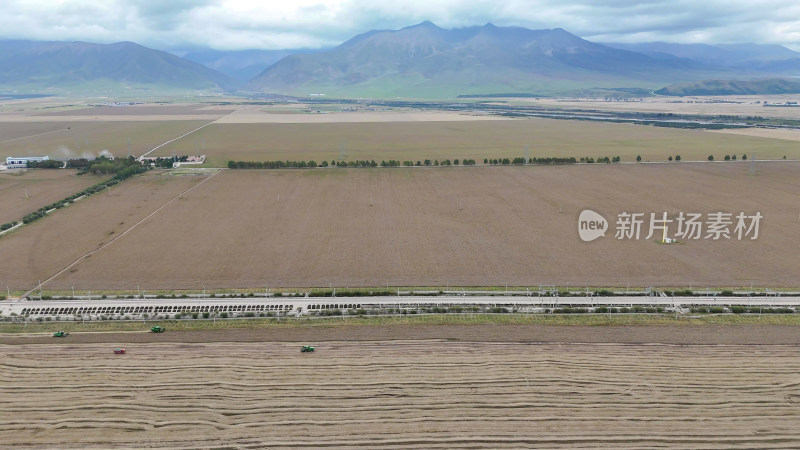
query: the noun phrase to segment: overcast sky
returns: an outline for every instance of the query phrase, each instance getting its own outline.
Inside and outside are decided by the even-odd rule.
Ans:
[[[533,29],[560,27],[589,40],[604,42],[643,42],[656,40],[687,43],[778,43],[800,51],[800,0],[794,0],[479,0],[289,0],[275,1],[253,0],[0,0],[0,39],[79,40],[103,43],[132,41],[151,47],[168,50],[208,47],[219,49],[270,49],[331,47],[370,29],[395,29],[429,20],[444,28],[453,28],[493,23],[499,26],[520,26]]]

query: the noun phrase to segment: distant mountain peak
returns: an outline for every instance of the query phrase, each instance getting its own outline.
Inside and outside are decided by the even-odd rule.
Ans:
[[[401,30],[416,29],[430,29],[441,30],[441,28],[436,25],[432,22],[428,20],[419,23],[415,25],[409,26],[401,29]]]
[[[269,67],[251,81],[247,87],[255,91],[301,95],[305,92],[327,92],[333,95],[342,92],[362,90],[368,92],[382,91],[393,97],[407,88],[429,90],[445,89],[449,92],[463,93],[490,88],[494,92],[542,92],[541,85],[585,85],[587,79],[596,79],[619,85],[618,80],[630,80],[631,76],[659,79],[657,87],[663,86],[663,81],[672,81],[664,74],[674,68],[653,58],[637,53],[615,49],[584,40],[563,29],[531,30],[519,27],[498,27],[491,23],[480,26],[443,30],[428,20],[418,24],[397,30],[371,31],[359,35],[331,50],[312,54],[289,56]]]

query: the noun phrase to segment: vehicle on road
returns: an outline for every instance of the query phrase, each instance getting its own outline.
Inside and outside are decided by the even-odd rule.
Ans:
[[[60,338],[64,338],[70,335],[69,334],[63,331],[58,331],[53,334],[53,337]]]
[[[312,346],[308,345],[304,345],[301,349],[301,352],[314,352],[315,350],[316,349]]]
[[[112,351],[116,354],[124,354],[126,353],[126,349],[122,348],[116,348]]]
[[[156,326],[151,327],[151,332],[156,333],[163,333],[165,330],[165,328],[161,326],[156,325]]]

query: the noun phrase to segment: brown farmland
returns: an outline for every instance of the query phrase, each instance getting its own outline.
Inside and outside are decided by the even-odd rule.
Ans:
[[[51,288],[112,289],[175,289],[329,286],[479,286],[508,284],[514,286],[558,285],[563,286],[730,286],[797,287],[800,243],[799,162],[755,163],[731,162],[727,163],[699,163],[538,167],[510,167],[224,171],[162,210],[108,248],[102,249],[46,285]],[[105,240],[109,230],[123,231],[131,222],[127,215],[148,213],[185,186],[181,177],[151,176],[131,183],[136,195],[126,195],[127,186],[120,188],[120,199],[101,203],[93,198],[79,209],[68,209],[0,241],[0,253],[25,255],[23,264],[0,263],[0,279],[19,289],[34,286],[47,267],[62,266],[77,252],[75,242],[49,241],[48,251],[30,252],[30,240],[41,241],[46,233],[64,236],[65,223],[86,242],[81,248],[86,252]],[[698,239],[675,245],[656,244],[657,235],[647,240],[649,213],[711,213],[719,211],[763,214],[758,239]],[[611,222],[606,237],[590,243],[581,242],[577,234],[578,212],[588,208],[603,214]],[[624,211],[648,214],[639,240],[614,238],[617,214]],[[164,187],[151,194],[146,189],[159,179]],[[108,225],[84,227],[98,217]],[[148,206],[137,203],[158,194]]]
[[[60,123],[36,122],[21,123],[11,122],[0,122],[0,145],[8,144],[15,141],[19,141],[40,135],[67,131],[67,125]],[[17,155],[5,155],[8,156],[19,156]],[[2,162],[6,162],[3,158]]]
[[[31,280],[44,280],[86,253],[103,245],[168,201],[206,177],[199,176],[164,177],[152,172],[144,176],[139,176],[109,190],[78,201],[44,218],[0,238],[0,280],[13,288],[26,289],[32,286]],[[146,260],[141,264],[150,264]]]
[[[314,354],[300,354],[300,342],[227,342],[131,344],[123,335],[111,335],[104,344],[71,344],[68,339],[54,344],[0,345],[4,399],[0,438],[4,445],[67,448],[133,448],[304,447],[521,448],[655,448],[797,448],[800,444],[797,374],[800,364],[796,345],[729,345],[597,344],[481,342],[481,329],[464,331],[466,340],[413,340],[413,328],[395,340],[317,342]],[[573,330],[575,343],[593,331]],[[127,347],[128,355],[112,355],[113,346]]]
[[[5,223],[14,220],[21,220],[24,216],[52,203],[56,202],[97,183],[105,178],[88,174],[80,176],[76,175],[76,170],[37,170],[16,169],[8,171],[0,171],[0,223]]]
[[[40,112],[35,115],[42,116],[154,116],[183,115],[203,115],[216,116],[220,117],[236,109],[236,107],[232,106],[225,108],[219,107],[212,109],[208,109],[202,104],[144,104],[119,107],[106,106],[86,107],[54,112]]]
[[[374,160],[380,160],[475,159],[480,165],[484,158],[523,157],[527,146],[529,157],[583,157],[621,156],[623,161],[633,162],[638,154],[646,161],[667,161],[669,156],[681,155],[683,160],[706,160],[710,153],[720,160],[727,154],[755,156],[763,159],[800,158],[800,142],[712,133],[701,130],[672,129],[637,125],[546,119],[500,120],[437,122],[345,123],[243,124],[214,123],[192,135],[192,139],[179,140],[163,148],[153,155],[196,154],[196,140],[203,138],[209,166],[225,168],[229,160],[261,161],[272,160]]]
[[[4,163],[7,156],[40,156],[45,155],[56,158],[96,157],[102,150],[107,150],[116,156],[127,156],[130,142],[130,151],[134,156],[138,156],[154,147],[194,129],[210,121],[182,120],[170,121],[104,122],[100,121],[88,122],[64,122],[54,123],[47,127],[33,127],[32,123],[10,124],[0,124],[0,129],[19,126],[27,130],[23,136],[31,137],[0,142],[0,156]],[[53,130],[62,130],[44,134],[36,134]],[[195,141],[187,140],[195,145]],[[197,154],[195,150],[190,154]]]

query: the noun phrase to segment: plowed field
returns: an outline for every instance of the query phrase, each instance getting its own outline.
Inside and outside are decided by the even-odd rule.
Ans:
[[[455,447],[628,448],[656,447],[703,448],[797,448],[800,444],[800,389],[797,383],[800,360],[797,345],[703,345],[482,342],[477,329],[466,332],[472,342],[452,340],[323,341],[312,355],[299,353],[300,342],[126,343],[124,334],[112,335],[107,344],[70,344],[68,339],[54,344],[0,346],[0,373],[3,411],[0,415],[0,441],[3,445],[65,448],[152,447],[295,447],[299,446],[451,448]],[[113,346],[126,346],[128,355],[113,355]],[[580,341],[580,328],[570,341]]]
[[[749,162],[555,167],[511,167],[290,170],[225,170],[152,216],[111,246],[102,249],[45,285],[47,289],[176,289],[335,286],[503,286],[682,286],[701,289],[713,286],[799,287],[800,220],[798,162],[757,163],[751,175]],[[133,217],[142,217],[204,177],[149,176],[124,183],[109,200],[105,195],[92,197],[78,208],[71,207],[0,240],[0,252],[27,255],[21,262],[0,262],[0,280],[29,289],[50,276],[41,269],[71,263],[79,243],[88,251],[128,228]],[[650,213],[676,215],[681,212],[707,215],[716,211],[762,213],[758,239],[698,239],[675,245],[658,245],[659,233],[647,240]],[[610,223],[606,237],[589,243],[578,238],[578,215],[583,208],[600,212]],[[625,211],[646,214],[639,239],[615,239],[617,214]],[[31,247],[30,241],[48,242],[46,247]]]

